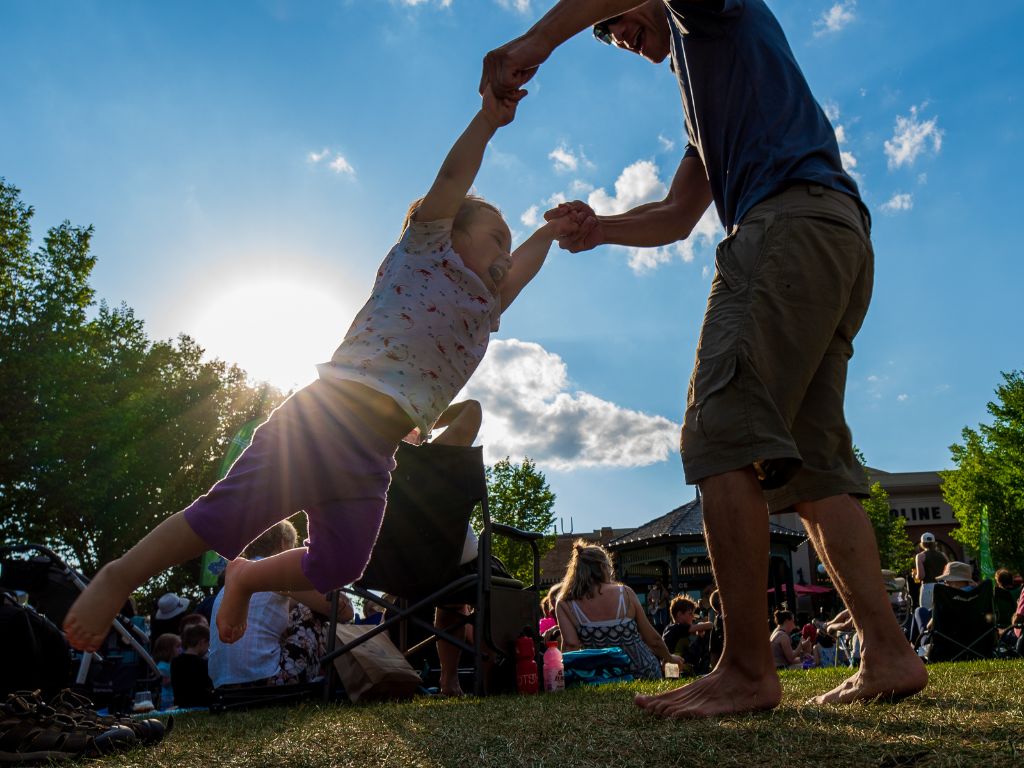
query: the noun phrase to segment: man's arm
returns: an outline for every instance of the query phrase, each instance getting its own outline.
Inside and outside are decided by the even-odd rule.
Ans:
[[[660,201],[644,204],[622,214],[607,216],[598,216],[585,204],[579,202],[567,203],[545,213],[545,218],[552,220],[569,215],[577,219],[578,227],[576,234],[559,240],[559,246],[573,252],[587,250],[602,244],[614,244],[639,247],[653,247],[665,245],[685,239],[691,232],[712,201],[711,188],[699,157],[687,156],[680,162],[666,198]]]
[[[479,89],[482,94],[488,86],[498,95],[507,95],[513,93],[534,76],[539,67],[557,47],[574,35],[600,21],[625,12],[643,4],[634,0],[562,0],[554,6],[524,35],[487,54],[484,59]]]

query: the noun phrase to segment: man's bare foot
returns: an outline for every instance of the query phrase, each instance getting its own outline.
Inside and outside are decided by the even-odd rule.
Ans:
[[[229,562],[226,567],[223,595],[216,615],[216,624],[220,640],[225,643],[234,643],[242,637],[246,630],[249,604],[252,594],[244,585],[246,572],[254,564],[250,561],[240,557]]]
[[[653,696],[636,695],[635,704],[653,714],[676,719],[699,718],[753,711],[773,709],[781,702],[782,692],[778,677],[773,673],[760,680],[752,680],[742,675],[725,670],[717,669],[707,676],[679,688]]]
[[[811,699],[809,703],[818,704],[844,704],[860,701],[897,701],[910,696],[924,689],[927,684],[928,674],[923,662],[907,644],[906,653],[894,653],[884,661],[871,664],[869,659],[864,659],[858,672],[829,692]]]
[[[101,645],[112,628],[112,622],[129,597],[135,585],[125,582],[118,571],[118,562],[114,561],[101,568],[82,593],[71,606],[63,622],[63,629],[70,645],[77,650],[84,652],[96,651]]]

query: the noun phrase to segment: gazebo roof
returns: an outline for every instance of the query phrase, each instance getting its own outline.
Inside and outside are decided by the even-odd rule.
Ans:
[[[608,547],[614,549],[631,544],[669,539],[697,537],[703,538],[703,520],[701,502],[698,498],[671,511],[609,542]],[[772,537],[789,537],[802,540],[807,536],[803,533],[769,521],[769,532]]]

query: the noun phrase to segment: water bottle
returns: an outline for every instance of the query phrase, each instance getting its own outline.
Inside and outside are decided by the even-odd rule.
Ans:
[[[545,692],[555,692],[564,690],[564,672],[562,655],[555,641],[548,641],[546,650],[543,657],[543,666],[544,688]]]
[[[535,647],[533,639],[528,636],[522,636],[517,639],[515,644],[516,660],[516,684],[517,692],[521,694],[538,694],[538,670],[535,658]]]

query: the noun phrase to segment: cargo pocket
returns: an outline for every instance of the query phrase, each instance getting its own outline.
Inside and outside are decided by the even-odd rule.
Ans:
[[[715,263],[716,275],[730,291],[736,292],[745,290],[755,273],[760,267],[765,249],[767,234],[775,218],[774,214],[766,214],[743,224],[734,232],[721,241],[716,248]]]
[[[694,439],[705,445],[726,440],[735,440],[743,433],[745,416],[739,397],[730,397],[726,390],[737,374],[737,361],[734,353],[730,352],[714,358],[699,360],[690,381],[688,396],[688,406],[685,414],[681,448],[685,452],[687,447],[696,448],[696,444],[687,445],[688,441]]]

